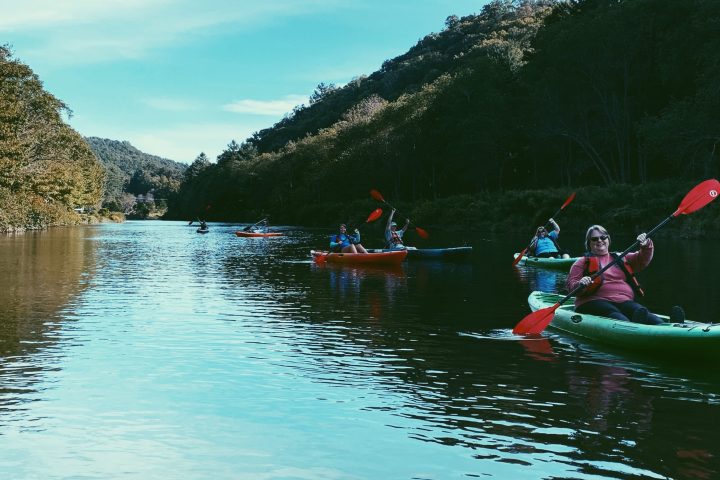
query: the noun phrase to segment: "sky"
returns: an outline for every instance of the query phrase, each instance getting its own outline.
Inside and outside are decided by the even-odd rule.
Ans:
[[[273,126],[297,105],[305,104],[319,83],[343,85],[355,77],[376,72],[384,61],[403,54],[427,34],[442,31],[447,16],[478,14],[487,0],[68,0],[0,0],[0,44],[9,45],[16,58],[29,66],[38,75],[46,90],[68,105],[73,112],[67,122],[82,135],[126,141],[146,153],[190,164],[202,151],[213,162],[232,140],[241,143],[255,132]]]

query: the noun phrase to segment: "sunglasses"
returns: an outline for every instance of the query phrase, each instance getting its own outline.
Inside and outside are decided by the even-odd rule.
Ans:
[[[603,241],[607,240],[609,237],[606,235],[605,235],[598,236],[594,236],[589,238],[590,241],[597,242],[602,240]]]

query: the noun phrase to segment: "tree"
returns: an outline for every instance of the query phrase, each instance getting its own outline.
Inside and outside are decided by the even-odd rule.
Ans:
[[[313,93],[311,94],[309,99],[310,105],[312,105],[321,101],[328,95],[338,89],[333,83],[327,84],[321,82],[315,89]]]

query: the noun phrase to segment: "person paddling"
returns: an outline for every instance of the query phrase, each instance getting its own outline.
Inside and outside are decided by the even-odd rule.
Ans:
[[[593,225],[586,231],[585,244],[588,252],[574,263],[567,278],[567,289],[572,292],[578,286],[586,287],[575,297],[576,312],[612,318],[616,320],[630,321],[637,323],[654,325],[665,323],[659,317],[637,302],[635,298],[644,296],[644,293],[634,274],[647,268],[653,257],[654,247],[652,240],[643,232],[637,237],[640,247],[638,251],[627,254],[622,261],[611,267],[593,280],[590,276],[617,258],[617,254],[609,251],[611,239],[606,229],[599,225]],[[684,312],[680,306],[674,306],[671,311],[670,321],[681,324],[684,320]]]
[[[338,253],[359,253],[368,254],[367,250],[360,244],[360,233],[357,227],[354,231],[354,235],[347,235],[347,228],[345,224],[340,224],[339,229],[339,233],[331,236],[330,245],[330,251]]]
[[[264,233],[268,226],[268,220],[269,219],[265,218],[260,221],[252,225],[247,226],[243,228],[243,232]]]
[[[547,230],[544,226],[539,226],[529,248],[530,255],[540,258],[569,258],[568,253],[562,253],[558,243],[560,228],[553,218],[549,218],[549,222],[552,226],[553,230],[549,232]]]
[[[407,248],[403,243],[403,237],[410,223],[410,219],[406,219],[406,223],[402,229],[397,230],[397,223],[392,220],[396,211],[393,207],[386,225],[385,234],[386,248],[392,250],[404,250]]]

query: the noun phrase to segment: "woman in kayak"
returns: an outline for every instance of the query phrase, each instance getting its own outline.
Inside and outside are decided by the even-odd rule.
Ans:
[[[385,234],[386,248],[392,250],[403,250],[407,249],[403,242],[402,238],[410,223],[410,219],[406,219],[406,223],[402,229],[397,230],[397,223],[392,220],[396,211],[393,207],[386,225]]]
[[[330,245],[330,252],[355,253],[361,253],[368,254],[367,250],[360,244],[360,233],[357,227],[354,231],[354,235],[348,235],[346,232],[347,228],[345,224],[340,224],[338,234],[331,236]]]
[[[536,234],[531,243],[529,250],[531,256],[542,258],[569,258],[568,253],[561,253],[560,248],[557,242],[560,230],[559,225],[550,217],[549,222],[553,228],[549,233],[544,226],[538,227]]]
[[[567,279],[567,288],[571,291],[580,286],[586,287],[576,296],[575,305],[576,312],[612,318],[613,319],[645,324],[660,324],[665,322],[636,301],[636,296],[642,296],[643,292],[634,274],[646,268],[652,260],[654,249],[653,241],[642,232],[637,238],[640,247],[638,251],[629,253],[620,261],[594,279],[590,277],[619,256],[609,251],[611,239],[606,229],[599,225],[593,225],[587,230],[585,244],[587,253],[573,264]],[[675,323],[682,322],[685,314],[680,307],[676,306],[672,309],[670,320]]]

